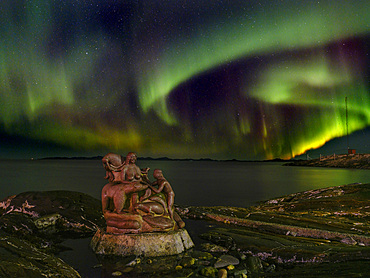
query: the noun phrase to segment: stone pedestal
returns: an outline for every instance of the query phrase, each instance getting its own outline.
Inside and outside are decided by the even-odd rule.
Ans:
[[[103,255],[114,255],[125,256],[132,255],[152,257],[159,256],[166,256],[179,254],[190,248],[192,248],[194,245],[187,231],[183,229],[167,232],[140,233],[136,234],[113,234],[107,233],[100,228],[95,234],[91,242],[91,247],[96,254]]]

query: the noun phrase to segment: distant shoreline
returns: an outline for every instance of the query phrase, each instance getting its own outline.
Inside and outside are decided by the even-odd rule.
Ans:
[[[219,162],[289,162],[293,160],[286,160],[278,158],[273,159],[269,160],[239,160],[238,159],[220,160],[207,158],[193,159],[184,158],[186,159],[179,159],[181,158],[176,159],[165,157],[154,158],[150,157],[138,157],[138,160],[145,160],[166,161],[198,161]],[[47,157],[43,158],[31,159],[32,160],[100,160],[104,157],[102,156],[96,156],[92,157]]]
[[[321,156],[321,158],[315,159],[305,160],[299,159],[292,159],[288,160],[277,158],[269,160],[242,160],[236,159],[222,160],[206,158],[193,159],[187,158],[182,159],[180,158],[175,158],[161,157],[157,158],[147,157],[139,157],[138,160],[160,161],[164,161],[205,162],[227,162],[250,163],[263,163],[270,162],[283,163],[282,166],[293,166],[316,167],[344,168],[355,169],[363,169],[370,170],[370,154],[341,154],[337,155],[333,155],[325,156]],[[29,159],[13,159],[16,160],[28,160],[33,161],[56,160],[101,160],[104,156],[99,156],[85,157],[81,156],[69,157],[61,157],[56,157],[33,158]],[[6,159],[0,159],[0,160],[8,160]]]
[[[321,158],[309,160],[302,160],[292,161],[282,165],[287,166],[297,166],[318,167],[344,168],[357,169],[363,169],[370,170],[370,154],[346,154],[334,155],[336,154],[328,156],[322,156]]]

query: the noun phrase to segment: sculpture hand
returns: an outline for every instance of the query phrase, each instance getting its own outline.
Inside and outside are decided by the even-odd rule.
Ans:
[[[146,174],[147,175],[150,170],[150,169],[148,166],[147,168],[141,169],[142,174]]]

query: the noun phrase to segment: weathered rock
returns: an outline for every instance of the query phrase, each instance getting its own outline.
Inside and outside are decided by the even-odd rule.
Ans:
[[[218,278],[227,278],[227,270],[225,269],[220,269],[218,272]]]
[[[34,223],[38,229],[46,229],[50,227],[56,227],[57,223],[62,217],[59,213],[53,213],[55,214],[51,214],[40,217],[38,219],[34,220]]]
[[[194,250],[195,251],[191,252],[191,256],[194,258],[198,259],[199,260],[211,260],[213,259],[213,255],[211,253],[207,252],[205,252]]]
[[[228,249],[222,246],[210,243],[202,243],[200,246],[200,248],[204,251],[214,253],[224,253],[228,252]]]
[[[38,248],[29,241],[20,239],[14,236],[0,232],[0,277],[27,277],[31,278],[36,277],[64,277],[69,278],[80,277],[79,273],[62,260]]]
[[[83,237],[91,235],[96,230],[99,225],[104,225],[103,219],[100,209],[100,201],[82,193],[65,191],[53,191],[49,192],[28,192],[7,198],[0,203],[0,277],[80,277],[79,273],[70,266],[53,254],[64,249],[59,243],[65,238]]]
[[[248,257],[252,256],[270,264],[265,266],[264,275],[280,277],[279,271],[297,264],[324,263],[321,269],[332,268],[332,263],[340,263],[355,262],[360,265],[368,264],[370,260],[370,208],[369,204],[370,192],[370,184],[351,184],[346,185],[312,190],[296,193],[262,202],[257,206],[246,208],[224,207],[196,207],[178,208],[178,212],[184,217],[218,222],[220,225],[201,235],[201,238],[221,246],[228,247],[229,253],[233,250],[237,250]],[[360,273],[362,268],[355,269],[351,267],[351,273]],[[259,263],[253,271],[263,271]],[[236,271],[240,271],[241,265]]]
[[[268,266],[265,270],[265,272],[269,273],[275,271],[276,267],[275,264],[272,264]]]
[[[105,223],[101,210],[101,206],[100,201],[84,193],[69,191],[46,191],[44,192],[27,192],[12,196],[0,202],[0,214],[4,215],[13,214],[20,214],[29,216],[33,220],[33,224],[27,220],[27,229],[35,233],[34,228],[36,226],[39,233],[63,236],[68,238],[75,237],[92,236],[99,226],[104,227]],[[26,221],[21,221],[23,229]]]
[[[179,254],[193,247],[194,245],[187,231],[184,229],[168,232],[143,233],[135,234],[111,234],[107,233],[101,229],[99,229],[94,236],[91,242],[91,246],[95,253],[101,255],[118,255],[122,256],[133,255],[148,256],[146,257],[165,256]]]
[[[231,265],[237,265],[239,264],[239,260],[236,258],[230,255],[222,255],[216,262],[214,266],[216,267],[214,268],[222,268]]]
[[[229,223],[235,225],[247,227],[254,230],[289,236],[309,237],[319,239],[340,241],[346,238],[353,238],[359,245],[370,246],[370,239],[369,235],[370,227],[370,207],[368,202],[370,193],[370,184],[352,184],[308,191],[293,194],[275,199],[269,200],[258,206],[246,208],[218,207],[190,207],[185,210],[180,210],[180,212],[188,211],[183,215],[193,218],[214,220],[225,224]],[[216,232],[209,232],[201,236],[202,238],[223,246],[228,245],[232,245],[233,238],[229,238],[225,235],[221,235]]]
[[[194,265],[196,261],[196,259],[190,256],[184,256],[181,261],[180,264],[183,267],[190,267]]]
[[[262,263],[260,258],[256,256],[251,256],[246,259],[246,264],[248,268],[249,271],[254,272],[259,272],[263,270],[263,268]]]
[[[218,275],[218,270],[216,268],[209,266],[201,268],[200,273],[202,276],[209,277],[216,277],[217,273]]]
[[[233,238],[224,234],[216,232],[217,231],[209,231],[209,232],[201,234],[200,237],[201,238],[210,241],[227,249],[228,250],[235,248],[235,242]]]

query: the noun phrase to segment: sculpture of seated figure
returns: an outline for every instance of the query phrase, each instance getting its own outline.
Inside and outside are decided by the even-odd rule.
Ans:
[[[139,167],[135,164],[137,160],[137,157],[135,153],[131,152],[129,153],[128,153],[125,160],[125,164],[123,167],[123,173],[122,171],[123,176],[123,180],[128,181],[138,181],[142,179],[141,175],[141,171]]]
[[[166,231],[182,228],[186,225],[172,208],[174,199],[174,194],[168,182],[164,178],[160,170],[156,170],[154,176],[157,180],[153,185],[158,184],[158,189],[152,186],[147,176],[149,168],[141,170],[136,164],[137,157],[135,153],[130,152],[123,163],[122,156],[111,153],[107,154],[102,160],[106,173],[106,178],[109,182],[102,190],[102,205],[103,213],[107,223],[107,233],[132,233],[156,231]]]
[[[170,215],[171,219],[173,219],[173,210],[174,200],[175,194],[171,186],[167,180],[164,177],[161,170],[159,169],[155,169],[153,175],[157,180],[151,185],[148,186],[156,193],[164,192],[166,196],[167,202],[167,208]],[[158,185],[158,188],[153,187],[153,185]]]

